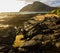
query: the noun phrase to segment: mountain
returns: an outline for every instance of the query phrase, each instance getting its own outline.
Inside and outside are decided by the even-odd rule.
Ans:
[[[31,12],[35,12],[38,11],[36,12],[43,11],[50,11],[58,8],[56,7],[51,7],[41,2],[37,1],[36,0],[33,4],[29,4],[21,9],[20,12],[25,12],[23,11]]]

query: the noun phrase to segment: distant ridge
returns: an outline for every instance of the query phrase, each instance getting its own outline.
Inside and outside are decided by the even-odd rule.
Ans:
[[[58,8],[56,7],[51,7],[41,2],[37,1],[36,0],[33,4],[29,4],[21,9],[19,12],[33,12],[46,11],[50,11]]]

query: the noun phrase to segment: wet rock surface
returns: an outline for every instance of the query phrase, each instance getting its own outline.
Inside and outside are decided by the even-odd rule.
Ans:
[[[0,46],[0,53],[60,53],[59,48],[60,50],[60,17],[56,16],[58,15],[52,14],[48,14],[50,15],[46,14],[46,15],[38,15],[36,16],[24,23],[24,27],[23,25],[22,28],[21,27],[19,32],[21,32],[24,36],[24,38],[20,40],[25,40],[23,43],[23,44],[16,48],[15,49],[12,45],[15,39],[16,35],[16,30],[13,28],[9,28],[7,29],[8,33],[6,32],[8,35],[6,36],[1,36],[0,39],[0,43],[1,41]]]
[[[24,24],[23,31],[24,37],[26,41],[18,48],[22,49],[26,49],[27,47],[28,52],[33,50],[34,52],[35,53],[50,53],[50,52],[54,53],[58,53],[60,51],[58,49],[60,46],[56,46],[60,44],[56,44],[60,41],[60,26],[59,21],[60,23],[60,19],[57,15],[51,14],[45,14],[47,15],[42,16],[44,15],[39,15],[29,20],[25,23]],[[41,17],[45,17],[43,19],[39,18]]]

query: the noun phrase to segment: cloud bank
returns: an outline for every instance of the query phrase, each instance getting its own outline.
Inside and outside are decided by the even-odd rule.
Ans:
[[[50,6],[57,7],[55,6],[60,6],[60,0],[19,0],[22,1],[31,2],[38,1],[42,2]]]

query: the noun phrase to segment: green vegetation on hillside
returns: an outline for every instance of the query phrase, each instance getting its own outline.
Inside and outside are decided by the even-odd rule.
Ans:
[[[56,9],[51,12],[51,13],[58,14],[56,15],[60,16],[60,9]]]

